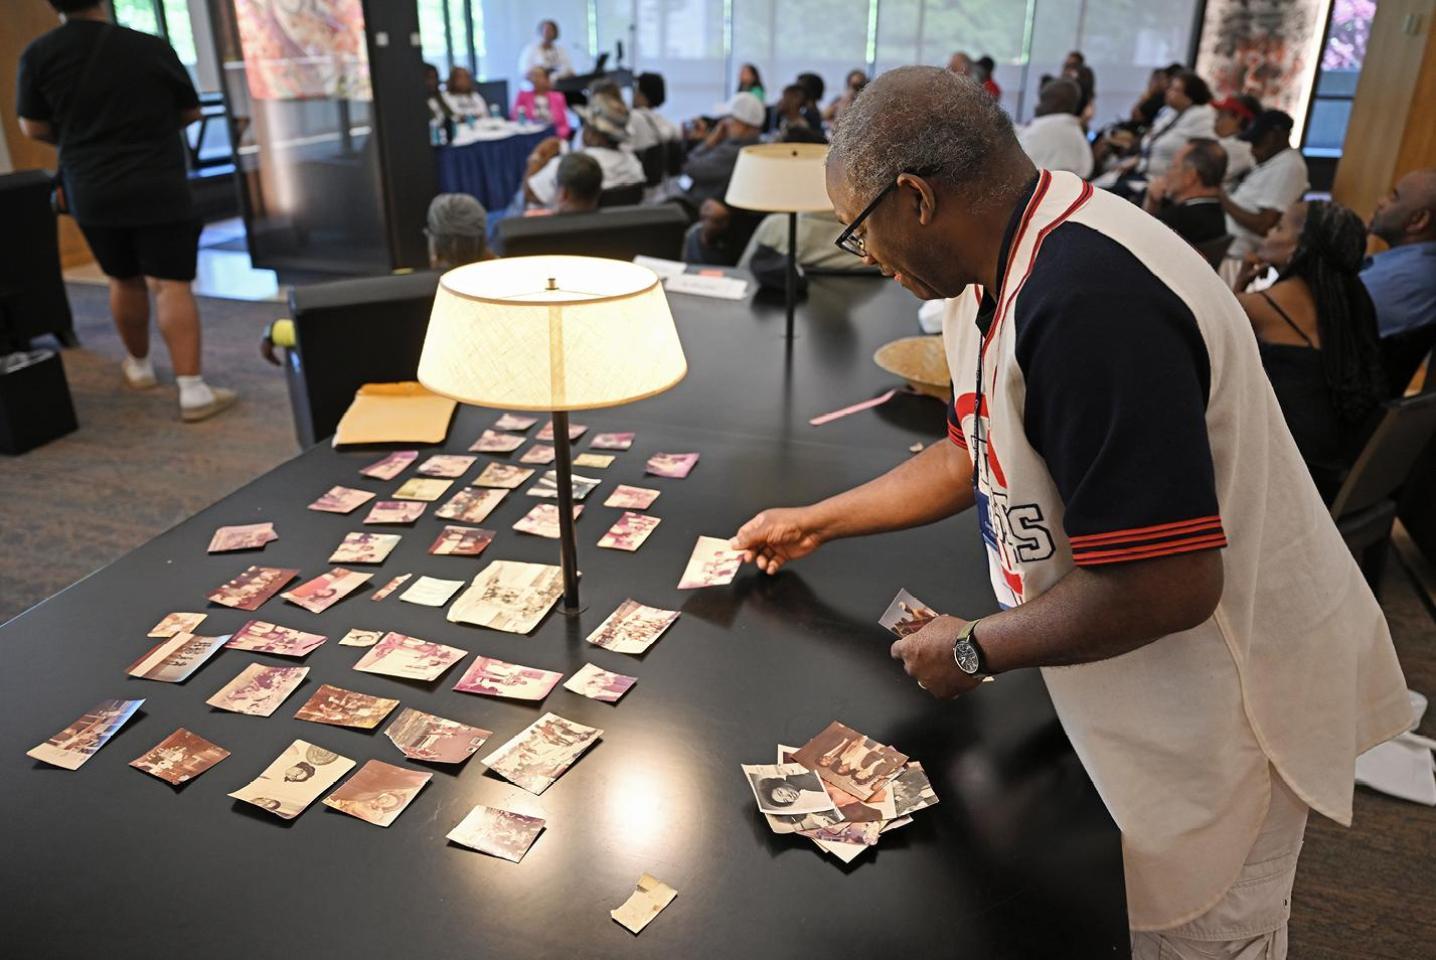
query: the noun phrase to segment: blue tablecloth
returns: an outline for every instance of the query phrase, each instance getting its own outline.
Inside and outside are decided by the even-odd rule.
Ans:
[[[497,211],[508,205],[521,185],[527,158],[537,144],[554,133],[551,128],[537,133],[516,134],[500,140],[482,141],[462,146],[440,146],[435,148],[440,192],[466,193],[476,197],[488,211]]]

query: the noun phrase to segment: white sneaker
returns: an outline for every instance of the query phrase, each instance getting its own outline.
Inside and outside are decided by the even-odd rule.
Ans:
[[[190,423],[198,422],[214,416],[234,405],[238,398],[237,393],[232,389],[217,387],[212,387],[213,400],[208,403],[191,407],[181,406],[181,418],[183,422]]]
[[[127,359],[122,361],[121,366],[126,386],[134,390],[147,390],[157,386],[158,382],[152,367],[148,363],[141,365],[133,364]]]

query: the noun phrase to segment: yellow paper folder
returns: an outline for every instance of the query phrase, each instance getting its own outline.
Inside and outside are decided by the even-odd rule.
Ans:
[[[445,441],[457,401],[433,393],[417,382],[363,384],[341,420],[335,434],[334,445],[403,442],[434,444]]]

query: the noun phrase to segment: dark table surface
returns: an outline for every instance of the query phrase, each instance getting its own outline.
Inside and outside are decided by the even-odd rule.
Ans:
[[[810,501],[876,475],[944,434],[942,404],[912,395],[815,429],[807,418],[874,396],[895,384],[869,358],[883,341],[915,332],[916,303],[896,287],[867,277],[815,279],[790,354],[780,338],[782,306],[672,297],[691,372],[673,392],[632,406],[574,416],[591,430],[637,430],[635,448],[618,454],[578,524],[584,612],[575,622],[553,612],[528,638],[447,623],[442,610],[367,596],[400,571],[468,580],[493,558],[557,563],[557,543],[508,529],[536,500],[516,490],[483,525],[500,533],[480,559],[426,555],[439,524],[431,507],[361,592],[317,616],[275,598],[253,615],[331,637],[307,659],[309,679],[269,719],[213,711],[203,702],[248,663],[290,661],[227,649],[178,686],[127,678],[123,668],[154,643],[144,635],[168,611],[209,609],[202,634],[230,633],[252,615],[204,603],[206,593],[251,563],[323,572],[329,552],[363,517],[309,512],[304,506],[335,483],[387,493],[399,485],[358,476],[375,451],[314,448],[0,628],[7,669],[2,673],[0,941],[14,957],[809,957],[901,952],[914,957],[1093,957],[1128,955],[1119,836],[1062,732],[1037,673],[1011,674],[954,703],[934,703],[888,658],[889,636],[874,622],[901,586],[939,609],[974,617],[995,609],[972,517],[866,540],[833,543],[774,578],[746,568],[731,586],[680,592],[674,588],[698,534],[726,536],[761,507]],[[227,798],[300,737],[355,759],[408,764],[382,734],[296,721],[298,707],[325,681],[494,730],[491,741],[463,767],[433,766],[435,778],[387,830],[318,805],[289,823]],[[771,762],[777,742],[799,745],[836,718],[922,761],[942,801],[846,867],[801,838],[770,833],[737,766]],[[351,627],[390,629],[568,675],[586,661],[639,679],[617,706],[556,689],[541,706],[453,692],[468,659],[429,685],[351,671],[363,651],[335,643]],[[547,711],[606,730],[601,741],[539,798],[486,772],[477,759]],[[103,698],[147,698],[141,712],[77,773],[48,767],[23,755]],[[547,819],[547,828],[519,865],[448,844],[444,837],[474,804],[506,806]],[[231,757],[179,790],[126,765],[181,725],[233,751]],[[628,596],[683,615],[641,659],[592,647],[582,639]],[[659,487],[657,532],[633,555],[593,547],[619,512],[601,504],[617,482]],[[646,871],[677,888],[678,897],[637,939],[608,917]],[[281,536],[261,552],[209,556],[204,550],[216,526],[269,520]],[[702,453],[689,479],[644,478],[643,461],[655,451]],[[444,449],[461,453],[496,412],[461,408]]]

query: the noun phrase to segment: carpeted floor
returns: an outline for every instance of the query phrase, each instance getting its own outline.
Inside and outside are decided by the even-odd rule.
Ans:
[[[109,319],[106,287],[73,283],[67,285],[81,347],[61,353],[80,427],[75,433],[16,458],[0,457],[0,529],[5,532],[5,549],[0,559],[0,623],[111,561],[297,453],[282,371],[260,359],[257,342],[266,323],[285,313],[284,304],[201,299],[205,374],[210,383],[236,388],[241,394],[239,404],[214,419],[196,424],[181,424],[169,359],[156,333],[152,352],[162,385],[140,393],[125,388],[118,365],[124,351]],[[45,337],[36,344],[51,347],[54,340]]]
[[[116,558],[293,455],[296,449],[282,373],[259,358],[256,345],[264,324],[283,313],[282,304],[203,299],[207,378],[242,391],[241,404],[218,418],[198,425],[181,425],[164,350],[154,351],[165,386],[139,395],[125,390],[117,365],[123,351],[109,323],[104,287],[71,284],[69,290],[83,347],[63,354],[81,427],[77,433],[18,458],[0,458],[0,524],[6,548],[0,555],[0,623]],[[1291,958],[1402,960],[1436,955],[1436,811],[1357,789],[1354,827],[1347,831],[1319,817],[1311,818],[1297,879],[1291,933]],[[1411,687],[1436,696],[1436,624],[1394,558],[1383,589],[1383,603]],[[1436,736],[1436,709],[1432,709],[1421,732]]]

